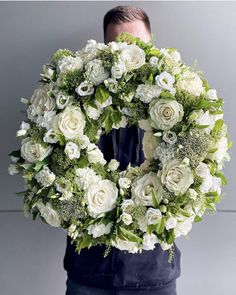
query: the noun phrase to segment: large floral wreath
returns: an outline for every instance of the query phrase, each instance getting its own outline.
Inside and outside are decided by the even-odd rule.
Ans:
[[[11,152],[10,174],[22,174],[25,181],[25,191],[16,194],[24,196],[24,213],[27,217],[31,212],[34,220],[38,214],[43,221],[53,226],[65,229],[76,244],[76,251],[102,243],[107,245],[105,256],[109,251],[111,246],[133,253],[154,249],[156,243],[160,244],[163,250],[169,249],[172,254],[175,239],[182,235],[186,236],[191,229],[193,222],[200,222],[205,211],[216,212],[215,204],[222,199],[221,188],[226,182],[222,169],[224,161],[230,159],[227,149],[230,145],[222,110],[223,100],[217,96],[216,90],[211,88],[201,73],[183,63],[179,52],[174,48],[157,49],[152,42],[145,43],[140,39],[127,33],[122,33],[116,40],[107,44],[89,40],[84,48],[75,52],[67,49],[59,49],[51,56],[51,63],[43,66],[40,83],[30,99],[21,98],[21,102],[27,105],[27,120],[22,122],[19,130],[16,135],[23,137],[20,150]],[[130,162],[126,170],[119,171],[119,163],[115,158],[108,162],[104,159],[103,154],[96,144],[103,133],[107,134],[113,129],[132,125],[136,125],[145,130],[142,143],[145,160],[140,166],[132,167]]]

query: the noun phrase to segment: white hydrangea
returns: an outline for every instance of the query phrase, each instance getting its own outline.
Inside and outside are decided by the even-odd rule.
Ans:
[[[187,70],[181,75],[180,76],[176,83],[176,88],[180,91],[184,91],[192,95],[197,97],[201,95],[204,91],[203,83],[200,77],[194,72]]]
[[[109,78],[109,72],[105,70],[100,59],[96,59],[89,61],[85,66],[85,71],[86,69],[85,76],[92,84],[96,86],[103,82],[104,80]]]

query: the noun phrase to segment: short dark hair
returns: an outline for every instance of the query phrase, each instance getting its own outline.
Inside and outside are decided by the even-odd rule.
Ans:
[[[103,21],[103,25],[104,41],[106,34],[107,28],[110,23],[118,24],[122,23],[136,21],[134,20],[139,20],[143,21],[148,31],[151,33],[151,27],[149,18],[146,12],[142,9],[138,7],[128,6],[117,6],[109,10],[104,16]]]

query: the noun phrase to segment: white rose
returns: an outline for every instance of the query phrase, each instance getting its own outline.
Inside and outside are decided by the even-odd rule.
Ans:
[[[93,94],[94,90],[93,84],[89,81],[84,81],[80,83],[80,85],[74,90],[81,96],[85,96]]]
[[[118,182],[120,187],[123,188],[129,188],[131,184],[131,180],[129,178],[125,177],[120,177],[122,178],[119,178]]]
[[[54,110],[56,106],[56,104],[55,99],[48,95],[48,94],[51,89],[49,84],[44,84],[39,87],[40,88],[35,89],[33,95],[32,95],[30,100],[31,104],[28,108],[27,110],[27,114],[29,119],[34,120],[35,115],[36,116],[41,116],[46,112],[48,112]]]
[[[209,100],[217,100],[218,99],[217,94],[217,93],[216,89],[209,89],[205,94],[205,98]]]
[[[75,57],[69,56],[65,56],[67,57],[63,57],[58,60],[57,68],[58,72],[62,73],[71,71],[76,70],[82,70],[83,66],[83,62],[81,58],[82,57],[77,56]]]
[[[56,115],[54,119],[52,124],[54,131],[58,133],[60,132],[64,135],[66,139],[75,139],[80,137],[83,133],[86,123],[85,117],[80,107],[74,106],[67,106],[62,112]]]
[[[121,63],[116,63],[118,64],[113,65],[111,69],[111,74],[114,79],[119,79],[121,78],[124,73],[125,75],[127,71],[126,68],[125,64]]]
[[[37,201],[33,206],[34,207],[36,206],[39,210],[41,214],[41,215],[49,225],[56,227],[60,227],[60,219],[58,213],[53,209],[51,204],[48,202],[44,205],[41,199]]]
[[[105,70],[100,59],[95,59],[90,61],[85,65],[86,73],[85,71],[85,75],[89,81],[93,83],[93,85],[98,85],[104,81],[105,79],[109,78],[109,72]]]
[[[78,148],[78,145],[73,142],[67,142],[65,147],[64,150],[65,154],[71,159],[79,158],[80,156],[80,152]]]
[[[22,142],[21,150],[21,154],[22,158],[31,163],[35,163],[36,162],[41,161],[48,156],[52,152],[53,148],[52,146],[48,146],[46,147],[41,144],[34,141],[29,138],[25,138]]]
[[[164,71],[155,77],[156,85],[160,87],[162,91],[162,89],[167,90],[173,94],[174,96],[175,94],[175,89],[173,85],[175,81],[175,80],[174,76],[170,75],[168,72]]]
[[[132,70],[140,68],[141,66],[145,64],[145,53],[143,49],[142,49],[138,46],[134,44],[129,44],[131,45],[128,45],[124,48],[122,50],[119,58],[121,62],[125,64],[128,71],[132,71]]]
[[[137,88],[136,89],[135,97],[140,98],[140,100],[144,102],[144,103],[148,103],[155,97],[159,97],[160,93],[161,93],[161,89],[156,85],[148,84],[139,84]]]
[[[132,216],[129,214],[125,212],[123,212],[120,217],[120,218],[124,223],[124,224],[128,225],[132,223],[133,221]]]
[[[104,158],[103,153],[101,151],[95,144],[91,143],[90,143],[87,148],[88,161],[91,163],[98,163],[96,162],[103,164],[101,165],[105,165],[107,162]]]
[[[159,209],[149,208],[148,209],[146,212],[146,216],[145,217],[147,221],[148,226],[149,225],[151,224],[155,224],[159,223],[161,218],[162,218],[162,214],[160,210]]]
[[[99,216],[104,216],[104,212],[105,213],[112,210],[116,205],[116,200],[118,196],[118,190],[115,184],[111,181],[107,179],[103,180],[100,180],[99,182],[91,184],[88,188],[88,189],[85,193],[85,200],[88,206],[88,210],[90,215],[95,218]]]
[[[193,174],[189,166],[183,163],[184,162],[177,159],[173,159],[170,163],[164,165],[161,174],[161,180],[162,184],[166,186],[166,187],[170,192],[174,192],[175,194],[176,195],[185,193],[194,180]]]
[[[96,174],[91,168],[85,167],[87,168],[77,168],[75,171],[77,176],[78,176],[77,180],[79,187],[81,187],[86,190],[88,189],[91,184],[99,182],[101,179],[101,177],[97,175]]]
[[[185,71],[180,77],[178,80],[176,84],[176,88],[180,91],[185,91],[188,93],[197,97],[201,95],[202,94],[204,90],[203,83],[201,79],[196,73],[189,71]]]
[[[142,140],[142,144],[144,155],[146,159],[152,159],[154,156],[154,154],[160,140],[155,136],[154,136],[152,132],[144,132],[143,138]]]
[[[132,196],[136,203],[141,204],[144,206],[153,206],[152,197],[153,199],[153,193],[157,192],[161,185],[160,179],[157,175],[157,174],[153,172],[149,172],[149,173],[136,180],[132,186]]]
[[[125,240],[121,239],[117,237],[116,236],[116,241],[112,240],[111,242],[112,246],[113,246],[119,249],[120,250],[128,251],[130,253],[137,253],[138,251],[138,243]]]
[[[51,186],[54,181],[56,177],[56,175],[49,169],[50,168],[44,165],[44,168],[35,175],[36,180],[44,186],[42,187],[46,187]]]
[[[155,248],[155,244],[158,243],[158,239],[156,235],[152,233],[151,234],[145,233],[143,236],[143,249],[146,250],[153,250]]]
[[[109,234],[111,230],[113,224],[111,223],[109,223],[106,225],[102,223],[100,224],[92,224],[88,226],[87,231],[88,229],[88,234],[92,235],[94,239],[95,238],[96,238],[106,234]]]
[[[151,107],[150,112],[151,123],[152,127],[157,128],[155,129],[167,130],[172,128],[176,123],[181,121],[183,117],[184,114],[183,107],[181,104],[174,100],[164,99],[160,99]]]

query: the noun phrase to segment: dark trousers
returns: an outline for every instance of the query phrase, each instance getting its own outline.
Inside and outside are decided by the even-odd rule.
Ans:
[[[137,294],[144,295],[177,295],[176,286],[176,280],[175,280],[169,284],[157,289],[149,290],[116,290],[108,289],[96,288],[79,284],[67,278],[66,285],[67,289],[66,290],[66,294],[64,295],[133,295]]]

